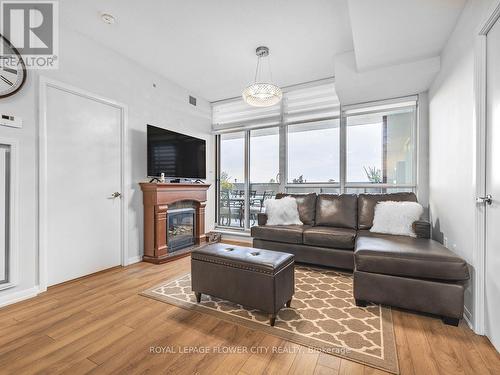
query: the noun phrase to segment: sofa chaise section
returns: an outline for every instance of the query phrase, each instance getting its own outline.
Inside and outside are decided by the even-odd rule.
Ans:
[[[464,289],[469,276],[468,266],[465,261],[437,242],[430,239],[416,238],[371,233],[367,231],[359,231],[355,250],[354,295],[357,305],[365,306],[367,301],[394,306],[429,313],[441,316],[446,324],[457,325],[463,314],[464,304]]]
[[[465,261],[437,242],[430,239],[415,238],[372,233],[368,231],[359,231],[355,251],[356,269],[360,271],[393,275],[404,277],[412,277],[453,281],[468,279],[468,268]]]

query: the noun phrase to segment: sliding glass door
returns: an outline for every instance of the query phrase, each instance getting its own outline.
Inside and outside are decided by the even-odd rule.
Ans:
[[[218,224],[221,226],[244,229],[256,224],[258,213],[265,212],[265,200],[273,198],[279,190],[279,127],[274,127],[261,129],[221,134],[218,143],[219,164],[218,189],[219,193],[218,204]]]
[[[249,131],[250,143],[250,176],[249,199],[249,216],[250,226],[255,225],[258,213],[265,212],[264,202],[268,199],[273,198],[279,190],[279,127],[263,128]]]
[[[219,193],[218,218],[218,225],[243,229],[245,226],[245,216],[244,212],[245,204],[245,139],[246,135],[244,131],[219,135],[219,164],[218,189]]]

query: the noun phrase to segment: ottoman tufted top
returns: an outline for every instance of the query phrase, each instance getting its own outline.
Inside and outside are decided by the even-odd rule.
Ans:
[[[267,250],[218,243],[191,251],[191,259],[196,260],[219,264],[230,267],[238,268],[261,273],[274,274],[294,262],[294,256],[291,254]]]

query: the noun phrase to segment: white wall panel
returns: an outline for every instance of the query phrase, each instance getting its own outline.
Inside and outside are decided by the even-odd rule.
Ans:
[[[474,183],[475,176],[474,133],[474,78],[475,38],[479,25],[488,9],[493,2],[489,0],[468,2],[442,54],[442,69],[429,90],[429,179],[430,213],[432,221],[434,238],[442,242],[447,242],[450,249],[465,259],[471,266],[472,275],[474,279],[474,261],[473,257],[474,245],[475,190]],[[468,312],[473,312],[472,280],[465,292],[465,305]]]
[[[427,91],[440,68],[440,57],[434,57],[403,64],[387,66],[364,71],[358,71],[354,52],[348,52],[335,57],[335,83],[338,96],[342,105],[346,105],[399,97],[416,94]]]
[[[0,146],[0,283],[6,279],[6,269],[5,269],[7,257],[7,236],[6,238],[7,230],[7,209],[6,205],[7,201],[7,172],[8,174],[7,165],[7,149]]]

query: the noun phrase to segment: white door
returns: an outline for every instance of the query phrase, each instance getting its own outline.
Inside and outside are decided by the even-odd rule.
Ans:
[[[500,351],[500,232],[500,113],[500,21],[499,19],[487,35],[487,85],[487,112],[486,119],[487,123],[486,134],[486,193],[492,196],[491,204],[486,204],[486,223],[485,300],[485,325],[486,333],[493,345]]]
[[[121,261],[121,208],[120,197],[112,197],[113,193],[121,191],[121,108],[88,96],[47,85],[46,98],[46,216],[47,282],[49,286],[119,265]]]

